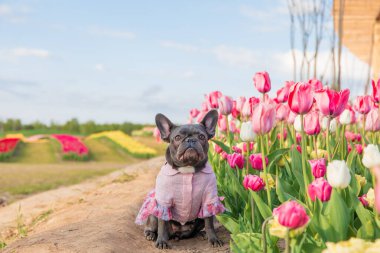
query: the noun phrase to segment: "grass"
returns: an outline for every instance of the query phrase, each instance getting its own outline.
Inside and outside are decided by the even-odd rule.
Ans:
[[[147,146],[152,148],[156,150],[157,151],[157,155],[160,156],[165,154],[167,145],[165,142],[158,142],[151,136],[132,136],[132,138]]]
[[[20,142],[15,152],[11,158],[5,162],[10,162],[26,164],[44,164],[53,163],[57,162],[56,156],[55,156],[53,148],[50,141],[40,143],[24,143]]]

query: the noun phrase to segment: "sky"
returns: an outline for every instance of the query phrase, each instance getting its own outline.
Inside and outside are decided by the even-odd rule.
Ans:
[[[217,90],[232,97],[243,96],[259,96],[253,85],[252,77],[256,71],[268,71],[272,81],[272,94],[283,85],[284,81],[292,79],[292,70],[289,37],[289,15],[285,0],[220,1],[216,0],[172,1],[135,1],[113,0],[104,1],[50,0],[13,0],[0,2],[0,109],[0,119],[19,118],[24,122],[39,120],[46,123],[51,121],[62,122],[74,117],[81,121],[94,120],[98,122],[121,122],[152,123],[156,113],[163,113],[175,122],[185,123],[190,109],[200,106],[205,94]],[[343,71],[347,80],[343,86],[354,89],[365,71],[365,66],[347,51],[343,58],[348,59]],[[328,48],[322,48],[321,55],[328,54]]]

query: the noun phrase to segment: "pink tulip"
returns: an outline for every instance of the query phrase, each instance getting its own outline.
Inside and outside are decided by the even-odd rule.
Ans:
[[[350,92],[348,89],[343,90],[338,92],[328,88],[324,88],[326,89],[321,89],[315,92],[315,94],[316,102],[320,111],[322,115],[326,116],[335,117],[339,116],[344,110],[347,104],[349,98]]]
[[[249,148],[248,146],[249,150],[247,151],[252,151],[254,148],[254,144],[255,143],[251,142],[249,144]],[[243,150],[246,154],[247,150],[247,144],[245,141],[243,144]]]
[[[377,83],[375,83],[375,80],[372,80],[373,95],[372,93],[372,95],[375,102],[379,103],[380,101],[380,77],[377,81]]]
[[[261,190],[265,187],[265,183],[264,183],[263,179],[256,175],[246,175],[243,180],[243,184],[244,188],[248,190],[249,189],[256,192]]]
[[[375,195],[375,209],[380,215],[380,167],[375,167],[374,170],[374,172],[376,180],[376,184],[374,189]]]
[[[347,150],[349,154],[352,150],[352,147],[350,143],[347,143]]]
[[[232,146],[232,150],[237,153],[241,153],[240,154],[242,153],[242,149],[236,146]]]
[[[286,104],[277,104],[276,109],[276,119],[280,121],[283,121],[287,119],[290,112],[289,106]]]
[[[228,156],[228,152],[227,154],[224,150],[223,152],[222,150],[221,155],[222,160],[227,160]]]
[[[360,142],[361,140],[361,135],[359,134],[355,134],[354,132],[346,131],[345,134],[346,139],[349,141],[354,142],[356,141]]]
[[[297,114],[292,111],[291,110],[288,116],[287,123],[293,125],[296,117],[297,117]]]
[[[273,215],[277,218],[279,223],[282,225],[291,229],[295,229],[301,227],[305,225],[309,222],[310,219],[307,214],[303,206],[293,200],[292,200],[282,204],[278,207],[273,210]]]
[[[159,142],[161,141],[161,137],[159,129],[156,127],[155,127],[153,131],[153,135],[158,143]]]
[[[199,115],[200,111],[198,109],[194,108],[190,111],[190,116],[193,118],[195,118]]]
[[[223,152],[223,150],[219,145],[215,144],[214,148],[215,152],[219,154]]]
[[[296,141],[299,145],[300,144],[302,139],[302,135],[301,134],[297,132],[296,135]]]
[[[313,104],[313,89],[311,85],[307,83],[298,82],[291,87],[289,92],[288,103],[289,106],[292,111],[297,114],[304,114],[308,113],[311,109]]]
[[[363,96],[360,96],[356,97],[354,104],[354,109],[361,114],[367,114],[371,110],[373,103],[371,96],[367,95]]]
[[[202,121],[204,117],[207,113],[208,112],[203,110],[201,111],[200,112],[197,117],[196,121],[199,123]]]
[[[238,97],[236,101],[236,107],[239,112],[242,112],[244,104],[246,100],[246,98],[244,97]]]
[[[367,194],[363,194],[362,196],[358,197],[359,201],[361,202],[364,207],[368,207],[369,204],[366,198],[367,198]]]
[[[220,114],[225,115],[227,115],[231,113],[233,105],[233,101],[230,97],[222,95],[219,99],[218,101],[218,105]]]
[[[255,97],[252,97],[245,101],[245,102],[242,108],[242,109],[241,113],[243,117],[251,117],[253,112],[253,108],[261,101],[259,99]]]
[[[283,135],[280,134],[282,133],[278,133],[277,136],[278,139],[281,139],[282,136],[285,141],[287,137],[287,130],[284,129]]]
[[[370,110],[370,111],[367,115],[365,123],[365,130],[368,131],[375,132],[380,130],[380,123],[379,110],[376,108],[374,108]]]
[[[211,94],[206,95],[206,100],[209,108],[218,108],[219,104],[218,105],[218,100],[221,96],[222,98],[222,93],[219,91],[214,91],[210,93]]]
[[[233,118],[237,118],[240,114],[240,112],[237,108],[237,101],[233,101],[233,104],[231,114]]]
[[[323,202],[330,200],[332,190],[332,186],[323,178],[322,177],[314,180],[308,187],[308,193],[312,201],[315,201],[316,199],[317,198],[321,200]]]
[[[311,79],[307,82],[312,86],[313,90],[314,91],[315,91],[319,90],[323,88],[322,82],[317,79]]]
[[[265,71],[261,72],[257,72],[254,76],[253,78],[254,84],[257,90],[261,93],[266,93],[270,91],[271,87],[271,82],[269,76],[270,75],[266,72]]]
[[[253,169],[258,170],[263,170],[263,162],[261,153],[257,153],[259,154],[252,154],[249,156],[249,160],[251,165]],[[265,161],[266,165],[268,165],[269,161],[267,157],[265,157]]]
[[[235,134],[240,133],[240,129],[236,127],[236,123],[234,119],[229,122],[230,130],[232,132]]]
[[[273,127],[275,123],[276,115],[276,111],[274,106],[266,103],[260,103],[254,108],[252,118],[253,131],[257,134],[260,135],[270,132]]]
[[[285,84],[285,86],[279,89],[276,94],[277,94],[276,100],[277,98],[278,103],[283,103],[287,102],[290,88],[294,83],[293,81],[286,81]]]
[[[203,101],[205,102],[202,102],[201,109],[201,111],[207,112],[210,110],[208,109],[212,109],[208,107],[208,105],[207,101]]]
[[[241,169],[244,167],[244,158],[242,154],[236,153],[232,153],[234,154],[228,154],[227,157],[227,161],[230,167],[234,169],[238,168]]]
[[[358,154],[362,154],[363,152],[363,146],[360,144],[355,144],[355,148]]]
[[[324,177],[324,176],[326,172],[326,162],[324,158],[320,158],[322,159],[309,160],[309,161],[311,168],[313,176],[316,178]]]
[[[225,115],[220,114],[219,116],[218,123],[218,127],[220,131],[225,132],[227,129],[227,120]]]
[[[320,133],[320,127],[319,118],[319,114],[315,111],[311,111],[313,112],[310,112],[304,116],[304,130],[307,135],[316,135]]]

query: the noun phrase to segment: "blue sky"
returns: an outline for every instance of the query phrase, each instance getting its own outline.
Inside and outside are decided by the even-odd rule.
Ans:
[[[256,71],[268,70],[272,80],[273,92],[292,77],[289,40],[289,19],[285,0],[253,1],[124,1],[28,0],[0,1],[0,30],[2,34],[0,44],[0,118],[20,118],[27,123],[36,120],[61,122],[76,116],[80,121],[93,120],[100,122],[121,122],[125,121],[151,123],[158,112],[164,113],[177,122],[185,122],[190,109],[199,106],[205,94],[216,89],[232,96],[258,96],[252,84],[252,76]],[[350,74],[353,68],[362,75],[363,64],[354,60],[348,53],[350,65],[345,71]],[[350,81],[345,86],[356,86],[355,82]]]

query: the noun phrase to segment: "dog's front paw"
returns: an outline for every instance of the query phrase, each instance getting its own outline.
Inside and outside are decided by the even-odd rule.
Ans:
[[[222,247],[223,245],[223,241],[220,240],[216,237],[210,237],[209,239],[208,237],[208,242],[214,247]]]
[[[157,236],[157,233],[149,230],[145,230],[144,233],[145,237],[148,241],[152,241],[156,240]]]
[[[169,249],[169,245],[166,240],[164,240],[160,238],[158,238],[155,244],[156,248],[161,249]]]

